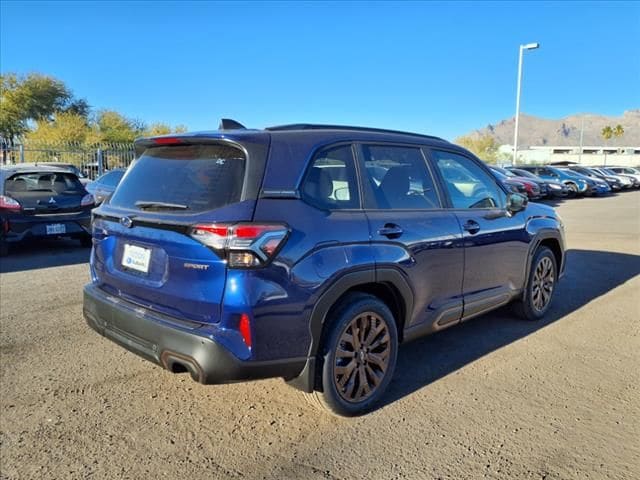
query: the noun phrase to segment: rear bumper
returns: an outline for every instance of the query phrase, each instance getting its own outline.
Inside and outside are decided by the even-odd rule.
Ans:
[[[84,288],[83,314],[88,325],[98,333],[130,351],[170,371],[180,372],[186,369],[194,380],[204,384],[217,384],[275,377],[291,379],[297,376],[304,367],[307,358],[290,358],[282,360],[261,361],[241,360],[217,341],[210,331],[204,333],[201,328],[186,324],[182,325],[172,325],[145,309],[107,294],[91,283]]]
[[[31,238],[79,237],[91,234],[91,212],[88,210],[78,213],[52,215],[40,215],[36,216],[24,215],[8,215],[2,219],[6,224],[8,229],[3,229],[2,237],[3,241],[10,242],[19,242]],[[64,225],[64,233],[47,234],[47,225]]]

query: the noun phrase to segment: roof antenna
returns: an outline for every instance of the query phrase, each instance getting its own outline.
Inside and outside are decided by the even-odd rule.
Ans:
[[[246,129],[246,127],[235,120],[222,118],[220,122],[218,129],[221,130],[227,130]]]

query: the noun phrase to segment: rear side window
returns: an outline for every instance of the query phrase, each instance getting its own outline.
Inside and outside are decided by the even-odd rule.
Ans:
[[[190,213],[212,210],[240,201],[245,167],[245,155],[240,149],[225,145],[186,145],[178,146],[157,147],[148,149],[132,165],[127,175],[122,180],[110,202],[112,206],[152,211],[169,210]]]
[[[304,179],[301,190],[302,199],[319,208],[328,210],[341,209],[350,209],[359,208],[358,186],[351,145],[345,145],[337,147],[321,150],[316,156]]]
[[[28,192],[49,192],[53,194],[72,193],[79,193],[83,192],[84,188],[76,176],[70,173],[61,173],[44,172],[40,173],[26,173],[14,175],[5,181],[4,189],[7,193],[14,194],[18,194]]]
[[[427,209],[440,208],[440,203],[433,179],[427,167],[424,156],[419,148],[395,146],[373,146],[363,145],[365,172],[374,194],[375,204],[378,209]]]

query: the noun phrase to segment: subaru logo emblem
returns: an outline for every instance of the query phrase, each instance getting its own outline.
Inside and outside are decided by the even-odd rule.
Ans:
[[[53,197],[52,196],[48,202],[48,204],[52,205],[57,203]]]
[[[131,218],[129,217],[122,217],[120,220],[120,224],[126,228],[131,228],[133,224],[133,222]]]

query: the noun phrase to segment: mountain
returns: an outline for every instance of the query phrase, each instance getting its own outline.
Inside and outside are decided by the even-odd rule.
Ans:
[[[584,129],[583,146],[596,146],[605,145],[605,141],[601,135],[602,129],[606,126],[614,127],[619,124],[624,128],[624,135],[619,138],[612,137],[606,144],[612,146],[640,146],[640,109],[626,111],[619,117],[591,114],[578,114],[559,119],[547,119],[525,114],[520,114],[519,137],[519,146],[523,147],[548,145],[553,146],[576,146],[580,144],[580,132],[583,118],[584,120]],[[494,138],[498,144],[513,144],[514,128],[514,117],[469,133],[468,135],[476,138],[484,135],[488,135]]]

